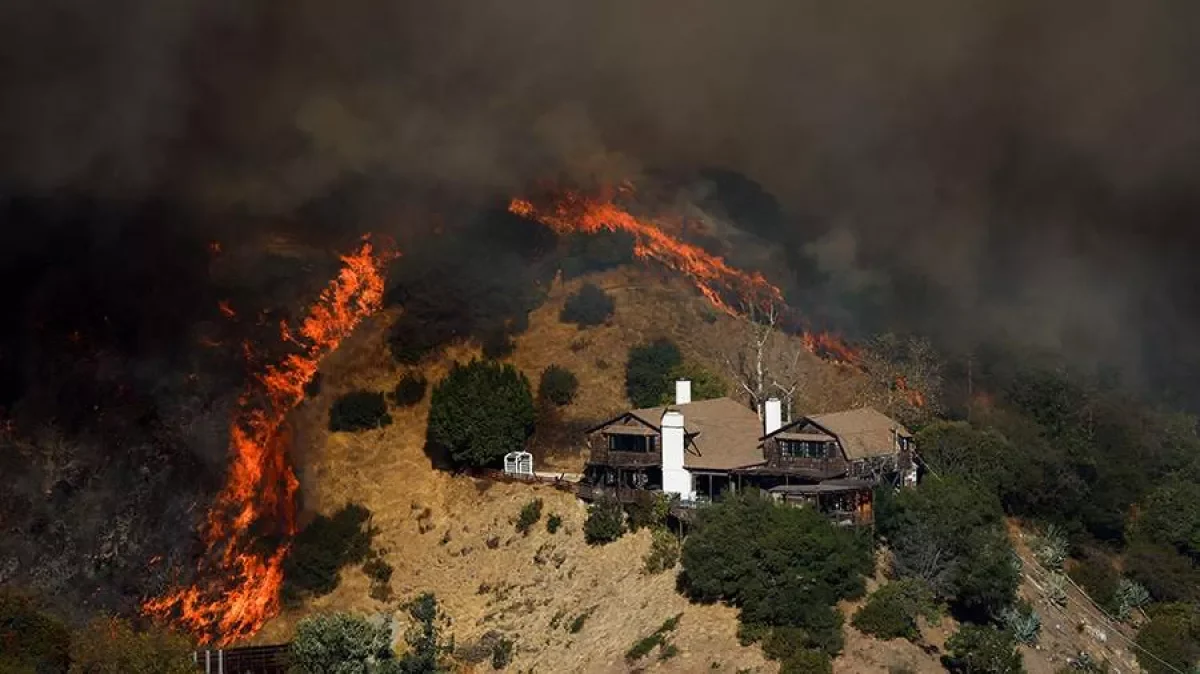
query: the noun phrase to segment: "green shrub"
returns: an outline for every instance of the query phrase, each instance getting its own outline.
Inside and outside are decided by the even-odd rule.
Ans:
[[[345,613],[311,615],[298,622],[295,636],[290,645],[290,662],[296,674],[323,674],[327,672],[368,672],[368,663],[377,659],[388,660],[392,658],[390,625],[386,623],[381,625],[373,624],[364,617]]]
[[[32,598],[6,589],[0,589],[0,671],[59,672],[66,671],[68,662],[71,637],[65,624],[40,608]]]
[[[1051,570],[1060,570],[1068,556],[1069,546],[1065,531],[1059,526],[1052,524],[1047,527],[1043,533],[1034,540],[1032,546],[1036,560],[1043,566]]]
[[[569,369],[556,365],[551,365],[543,371],[538,388],[538,396],[540,400],[559,406],[570,404],[573,400],[578,390],[579,384],[578,378]]]
[[[635,407],[642,408],[652,407],[660,404],[671,391],[670,378],[672,371],[682,364],[682,356],[677,345],[669,339],[661,338],[653,342],[632,347],[629,351],[626,365],[625,380],[626,394]]]
[[[1134,610],[1145,606],[1150,600],[1150,593],[1144,586],[1128,578],[1123,577],[1119,579],[1114,601],[1116,608],[1116,617],[1121,620],[1128,620]]]
[[[395,388],[393,395],[395,403],[400,406],[414,406],[424,399],[428,384],[427,379],[421,373],[406,373]]]
[[[597,286],[591,283],[584,283],[579,290],[568,297],[560,314],[560,320],[565,323],[574,323],[582,327],[600,325],[607,321],[614,312],[615,304],[613,298]]]
[[[356,504],[349,504],[330,517],[319,515],[295,536],[283,567],[285,580],[284,593],[291,600],[307,594],[318,596],[332,592],[338,586],[340,569],[347,565],[360,563],[367,557],[374,532],[369,526],[370,510]]]
[[[101,618],[91,622],[72,637],[70,647],[71,672],[85,672],[89,674],[126,674],[132,672],[153,672],[157,674],[194,674],[197,670],[191,659],[193,647],[187,638],[156,627],[143,631],[134,630],[125,620]],[[67,669],[36,669],[28,672],[61,672]],[[0,667],[0,671],[13,671]],[[4,662],[0,656],[0,666]]]
[[[661,400],[661,404],[670,404],[674,402],[674,395],[673,382],[680,379],[685,379],[691,381],[691,391],[692,399],[696,401],[714,399],[729,395],[729,384],[724,378],[694,362],[688,361],[672,369],[666,376],[668,392]]]
[[[637,531],[644,527],[657,528],[665,525],[669,512],[671,500],[667,494],[646,491],[639,491],[636,496],[634,502],[625,507],[629,516],[628,527],[630,531]]]
[[[1010,633],[992,627],[963,624],[958,631],[947,640],[946,645],[948,653],[942,657],[943,664],[949,671],[964,674],[1018,674],[1024,671],[1022,657],[1016,649],[1016,641]]]
[[[404,636],[408,649],[396,662],[396,667],[392,668],[388,674],[421,674],[451,671],[444,659],[445,655],[453,650],[453,637],[444,641],[442,635],[443,625],[448,621],[440,610],[436,597],[431,593],[424,593],[407,604],[406,608],[413,623]]]
[[[832,658],[823,651],[812,649],[803,649],[796,652],[781,662],[780,674],[832,674]]]
[[[548,518],[546,524],[547,532],[551,534],[555,534],[561,526],[563,521],[560,515],[556,514],[552,514]]]
[[[493,644],[491,658],[492,667],[497,670],[505,669],[511,662],[515,643],[506,637],[502,637]]]
[[[1200,608],[1189,604],[1175,603],[1154,606],[1149,613],[1150,619],[1139,631],[1136,637],[1138,663],[1149,674],[1172,674],[1176,672],[1193,672],[1200,661]],[[1151,653],[1166,662],[1161,662],[1147,653]]]
[[[612,542],[621,537],[625,531],[624,520],[624,513],[619,502],[609,498],[602,498],[589,506],[589,513],[584,525],[585,540],[591,545],[600,545]]]
[[[1117,612],[1119,608],[1117,604],[1117,592],[1119,588],[1120,577],[1109,561],[1099,554],[1089,554],[1068,569],[1068,574],[1071,579],[1085,590],[1090,597],[1108,613],[1112,614]]]
[[[682,614],[678,614],[666,620],[654,633],[635,642],[625,654],[626,661],[632,663],[646,656],[657,647],[662,647],[663,655],[671,645],[668,640],[679,624]],[[674,653],[660,659],[668,659],[678,653],[677,648]]]
[[[525,504],[520,512],[515,526],[517,531],[527,536],[533,525],[541,520],[543,506],[543,502],[539,497]]]
[[[521,450],[534,430],[535,410],[528,380],[511,365],[482,361],[473,361],[467,365],[455,365],[449,374],[433,389],[428,426],[428,439],[434,446],[445,450],[457,465],[482,466],[498,464],[506,453]]]
[[[915,579],[904,579],[889,583],[881,587],[870,596],[866,604],[855,613],[851,623],[861,631],[884,640],[902,638],[914,641],[920,637],[918,618],[923,616],[930,620],[935,619],[937,611],[932,591],[923,581]]]
[[[1019,643],[1030,645],[1036,643],[1041,629],[1041,619],[1039,615],[1027,601],[1019,601],[1014,605],[1003,610],[999,616],[999,620],[1006,630],[1011,633]]]
[[[367,391],[355,391],[344,395],[335,400],[330,410],[329,429],[334,432],[351,432],[385,427],[392,423],[392,419],[388,412],[383,393]]]
[[[568,628],[569,633],[575,634],[581,631],[589,617],[596,608],[594,605],[585,611],[579,614],[569,623]]]
[[[644,568],[647,574],[657,574],[673,568],[678,562],[680,551],[680,544],[678,538],[668,530],[660,528],[653,530],[651,546],[644,559]]]

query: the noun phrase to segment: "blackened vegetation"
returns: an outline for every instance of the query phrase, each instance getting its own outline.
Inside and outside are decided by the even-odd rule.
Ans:
[[[383,392],[355,391],[346,394],[336,399],[330,409],[329,430],[335,432],[347,431],[351,432],[381,428],[392,424],[392,418],[388,412],[385,398]]]
[[[428,387],[428,380],[421,373],[406,373],[394,389],[393,400],[398,406],[413,406],[423,400]]]

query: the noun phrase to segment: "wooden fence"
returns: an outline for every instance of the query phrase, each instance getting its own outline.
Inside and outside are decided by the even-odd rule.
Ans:
[[[206,674],[286,674],[289,667],[288,655],[290,644],[278,644],[278,645],[256,646],[225,649],[194,651],[193,662],[197,665],[198,669]]]

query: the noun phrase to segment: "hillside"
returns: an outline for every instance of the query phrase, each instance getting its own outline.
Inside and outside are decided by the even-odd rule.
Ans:
[[[461,650],[494,630],[517,640],[512,671],[625,672],[624,651],[674,615],[683,614],[674,642],[680,654],[668,661],[641,663],[652,671],[777,671],[779,665],[764,659],[759,648],[738,645],[736,610],[727,607],[691,605],[675,591],[674,573],[646,577],[640,566],[651,539],[646,531],[598,548],[586,545],[580,532],[587,508],[572,496],[549,487],[493,483],[434,470],[423,448],[428,399],[411,408],[392,408],[393,425],[374,431],[332,434],[326,429],[329,404],[340,394],[353,389],[390,390],[405,371],[391,359],[384,337],[393,314],[375,317],[323,365],[324,389],[297,412],[295,423],[297,459],[306,512],[330,512],[352,500],[370,508],[379,531],[376,541],[395,570],[391,583],[396,598],[388,604],[368,597],[369,579],[357,568],[345,571],[341,585],[331,594],[287,611],[268,624],[256,640],[261,643],[287,641],[298,619],[314,611],[393,612],[403,621],[399,603],[422,592],[433,591],[452,620],[451,632]],[[586,458],[577,430],[625,408],[622,367],[628,345],[663,335],[675,339],[687,357],[721,373],[720,347],[735,328],[733,318],[715,314],[686,288],[641,271],[619,270],[588,278],[617,297],[616,313],[608,325],[582,330],[557,320],[563,300],[581,281],[554,284],[544,305],[531,314],[529,330],[518,337],[511,361],[533,381],[550,364],[566,365],[580,377],[577,400],[540,425],[534,444],[538,470],[579,471]],[[846,652],[834,662],[837,672],[943,671],[936,651],[955,627],[947,618],[941,625],[925,627],[925,649],[905,641],[879,642],[847,627]],[[867,402],[875,392],[870,382],[856,371],[805,355],[800,409],[837,409]],[[1026,652],[1029,671],[1049,673],[1084,646],[1076,643],[1087,636],[1070,626],[1057,628],[1053,653]],[[474,345],[457,345],[421,368],[432,383],[442,378],[452,363],[478,356]],[[545,502],[543,519],[526,538],[515,532],[513,522],[522,506],[536,496]],[[543,520],[553,512],[562,516],[565,525],[556,535],[547,533]],[[1021,593],[1035,599],[1037,590],[1027,579]],[[568,625],[586,614],[576,633]],[[843,610],[849,616],[858,604],[845,604]]]

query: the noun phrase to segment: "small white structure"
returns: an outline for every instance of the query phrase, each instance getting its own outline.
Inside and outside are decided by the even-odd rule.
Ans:
[[[782,426],[782,416],[781,401],[777,398],[769,398],[764,405],[764,412],[763,416],[764,422],[764,435],[769,435],[779,430]]]
[[[526,451],[520,451],[507,453],[504,458],[504,474],[525,478],[530,478],[534,477],[532,454]]]
[[[678,495],[682,500],[689,501],[694,500],[693,478],[690,472],[684,468],[684,457],[686,438],[683,414],[676,410],[667,409],[661,419],[662,473],[664,493]]]
[[[676,381],[675,405],[685,405],[692,402],[692,394],[691,381],[686,379],[680,379]]]

